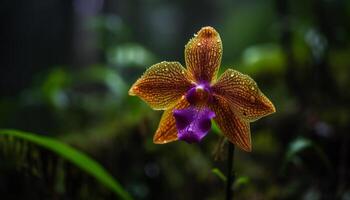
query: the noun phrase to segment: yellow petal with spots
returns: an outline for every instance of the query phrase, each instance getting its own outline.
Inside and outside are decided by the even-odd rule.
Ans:
[[[154,109],[160,110],[164,110],[174,105],[186,92],[191,86],[191,83],[187,77],[186,69],[182,67],[180,63],[176,62],[162,62],[152,66],[145,72],[141,78],[139,78],[129,91],[130,95],[138,96],[150,105]]]
[[[203,27],[195,36],[195,37],[190,40],[185,47],[185,59],[187,68],[192,78],[197,81],[205,81],[210,82],[213,80],[215,80],[220,66],[222,55],[222,44],[221,39],[218,32],[214,28],[207,26],[209,27]]]
[[[154,143],[159,144],[164,144],[170,142],[175,141],[178,139],[177,135],[178,131],[176,127],[176,123],[173,114],[174,109],[184,109],[190,106],[186,99],[182,98],[175,106],[165,111],[164,112],[160,121],[159,126],[154,136],[153,141]]]
[[[214,119],[220,129],[230,142],[231,142],[243,150],[249,152],[252,150],[251,143],[250,126],[248,121],[236,115],[227,101],[219,97],[216,97],[210,107],[212,108],[216,115]]]
[[[227,69],[221,76],[212,88],[215,96],[219,96],[227,101],[235,112],[238,115],[250,121],[254,121],[262,117],[270,114],[275,112],[275,108],[271,101],[261,92],[257,85],[255,81],[247,75],[241,73],[235,70]]]

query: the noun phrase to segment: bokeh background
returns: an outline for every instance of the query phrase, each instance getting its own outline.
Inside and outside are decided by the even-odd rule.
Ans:
[[[217,0],[190,1],[132,0],[39,0],[35,1],[17,0],[11,1],[6,0],[0,2],[0,36],[1,40],[0,79],[0,127],[28,131],[58,139],[86,153],[104,166],[135,199],[223,199],[225,194],[225,184],[218,175],[226,170],[226,144],[214,130],[199,144],[190,145],[181,141],[165,145],[156,145],[152,143],[153,134],[157,127],[162,112],[152,110],[138,98],[128,96],[127,92],[132,83],[151,65],[164,60],[184,62],[184,45],[203,26],[209,25],[215,27],[221,35],[224,50],[221,72],[228,68],[233,68],[250,75],[276,106],[276,113],[251,124],[253,147],[253,153],[243,152],[237,149],[235,153],[236,181],[234,185],[236,199],[262,200],[267,199],[303,199],[307,200],[330,199],[350,200],[349,154],[350,106],[350,1],[343,0],[254,0],[242,1]],[[38,147],[39,155],[35,158],[42,163],[40,169],[28,159],[24,163],[16,161],[18,155],[11,156],[0,154],[0,199],[115,199],[114,194],[77,167],[64,163],[61,158]]]

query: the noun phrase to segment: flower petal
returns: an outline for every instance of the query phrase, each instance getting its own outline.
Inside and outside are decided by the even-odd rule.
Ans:
[[[232,107],[236,113],[242,117],[251,121],[254,121],[262,117],[270,114],[275,112],[275,108],[271,101],[260,91],[255,81],[247,75],[241,73],[235,70],[227,69],[221,76],[212,88],[215,96],[219,96],[225,99]]]
[[[186,69],[182,67],[180,63],[176,62],[162,62],[152,66],[145,72],[143,76],[136,81],[129,91],[129,95],[135,95],[141,98],[150,105],[153,109],[162,110],[166,109],[174,105],[186,92],[190,88],[192,84],[187,77]]]
[[[196,36],[189,41],[185,47],[185,55],[186,65],[188,70],[191,75],[197,82],[204,81],[210,82],[215,79],[221,62],[222,52],[222,44],[221,39],[218,32],[214,28],[210,27],[203,27],[197,34]]]
[[[210,105],[214,111],[216,115],[214,119],[220,129],[230,142],[231,142],[243,150],[250,152],[252,149],[251,145],[250,126],[248,121],[241,118],[235,114],[228,102],[218,97],[214,99],[214,103]]]
[[[153,142],[157,144],[164,144],[169,142],[176,141],[178,138],[177,133],[178,135],[178,129],[177,131],[175,119],[173,115],[173,111],[176,109],[183,109],[188,107],[191,105],[187,102],[186,98],[182,98],[179,102],[177,102],[175,106],[164,111],[164,112],[160,121],[159,126],[153,138]]]
[[[211,127],[211,118],[215,117],[215,113],[206,107],[198,107],[192,106],[185,109],[175,109],[173,113],[176,122],[176,126],[178,131],[178,139],[191,143],[200,142],[209,131]]]

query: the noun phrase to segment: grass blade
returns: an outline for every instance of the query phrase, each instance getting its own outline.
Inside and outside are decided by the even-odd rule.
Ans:
[[[0,136],[8,136],[21,139],[35,144],[52,152],[72,163],[85,172],[92,176],[105,186],[110,189],[118,196],[122,199],[127,200],[131,200],[132,198],[112,176],[97,162],[85,154],[64,143],[52,138],[27,132],[24,132],[16,130],[0,129]]]

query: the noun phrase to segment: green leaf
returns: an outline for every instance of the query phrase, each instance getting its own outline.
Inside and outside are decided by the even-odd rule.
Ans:
[[[70,74],[62,68],[55,68],[48,74],[46,79],[43,84],[41,89],[41,93],[45,96],[43,96],[48,103],[53,106],[58,108],[62,108],[66,107],[68,103],[68,99],[67,95],[65,91],[66,87],[70,85],[72,79],[71,74]]]
[[[101,65],[94,65],[84,70],[79,74],[76,77],[80,83],[85,83],[85,84],[93,82],[100,83],[102,83],[106,85],[112,93],[118,96],[122,96],[125,95],[127,86],[126,85],[121,76],[114,70],[105,66]]]
[[[312,147],[313,144],[312,143],[310,140],[303,138],[299,138],[297,139],[291,143],[288,149],[286,157],[287,161],[290,161],[295,155],[304,150],[307,148]]]
[[[155,58],[155,56],[148,50],[144,47],[138,44],[134,43],[126,43],[126,44],[115,46],[117,47],[111,48],[107,51],[107,57],[108,63],[109,63],[118,67],[142,67],[150,65],[154,62]]]
[[[212,127],[212,131],[218,135],[222,136],[223,135],[220,129],[217,125],[214,120],[211,120],[212,125],[211,129]]]
[[[14,138],[21,139],[39,146],[48,150],[72,163],[85,172],[92,176],[101,183],[105,186],[110,189],[118,196],[122,199],[131,200],[132,198],[110,174],[97,162],[85,154],[71,147],[70,146],[52,138],[31,133],[14,130],[8,130],[0,129],[0,136],[9,136],[10,138]]]
[[[242,61],[242,68],[241,70],[253,76],[256,76],[261,74],[276,75],[280,75],[284,73],[285,69],[286,62],[284,54],[281,47],[275,44],[263,44],[259,45],[252,46],[248,48],[243,52]]]
[[[243,176],[239,177],[235,180],[234,187],[236,189],[241,187],[249,183],[250,182],[250,178],[246,176]]]
[[[222,173],[220,169],[216,168],[213,168],[212,170],[212,174],[213,173],[219,177],[223,182],[226,182],[227,181],[227,177]]]
[[[288,148],[284,162],[282,166],[282,171],[286,170],[287,163],[288,163],[294,160],[299,159],[299,154],[301,154],[304,150],[308,149],[312,150],[322,163],[327,169],[328,171],[332,173],[333,171],[333,167],[329,159],[326,155],[324,151],[316,144],[310,140],[302,137],[300,137],[291,142],[290,146]]]

